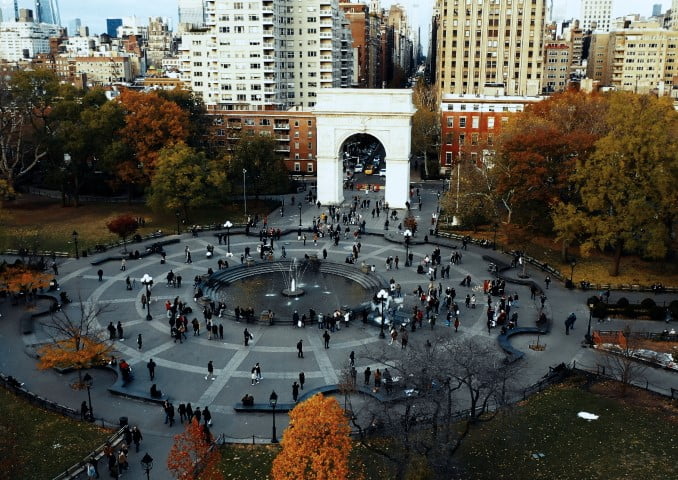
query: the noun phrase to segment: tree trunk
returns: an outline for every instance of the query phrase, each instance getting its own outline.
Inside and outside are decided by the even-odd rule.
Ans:
[[[619,275],[620,267],[620,261],[622,256],[623,250],[623,241],[619,240],[615,249],[613,269],[611,275],[615,277]]]
[[[424,150],[424,170],[426,178],[428,179],[429,175],[428,169],[427,152],[425,148]]]
[[[567,263],[568,259],[568,253],[569,241],[565,240],[563,240],[561,246],[561,258],[562,262]]]

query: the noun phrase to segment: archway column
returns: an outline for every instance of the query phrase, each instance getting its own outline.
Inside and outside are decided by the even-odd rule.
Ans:
[[[410,166],[408,158],[399,158],[387,157],[386,162],[386,176],[385,199],[390,208],[397,208],[402,209],[406,208],[406,204],[409,200],[410,182]]]
[[[343,187],[343,162],[335,156],[318,155],[317,160],[317,197],[322,205],[339,205],[344,202]]]

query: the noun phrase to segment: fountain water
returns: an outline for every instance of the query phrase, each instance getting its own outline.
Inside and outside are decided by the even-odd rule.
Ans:
[[[304,295],[304,290],[299,287],[303,275],[308,267],[308,262],[304,262],[303,269],[295,257],[289,265],[289,269],[285,270],[282,264],[279,264],[284,278],[286,287],[281,291],[282,295],[289,297],[298,297]]]

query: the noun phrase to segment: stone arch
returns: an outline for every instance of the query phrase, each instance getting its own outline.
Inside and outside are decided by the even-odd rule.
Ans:
[[[411,129],[412,117],[416,111],[412,101],[412,91],[402,89],[319,89],[314,113],[316,118],[317,144],[317,170],[318,184],[317,193],[318,199],[322,204],[337,205],[344,201],[342,160],[340,156],[340,149],[344,142],[353,135],[363,133],[373,136],[382,144],[386,153],[386,174],[385,201],[393,208],[405,208],[409,198],[410,171],[409,164],[411,149]]]

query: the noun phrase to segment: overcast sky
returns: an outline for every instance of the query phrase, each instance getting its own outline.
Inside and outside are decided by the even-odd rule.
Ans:
[[[173,26],[177,20],[177,0],[165,0],[159,1],[141,0],[59,0],[60,12],[63,25],[67,26],[69,21],[77,17],[81,19],[83,25],[89,25],[91,34],[97,34],[105,32],[105,19],[136,15],[144,25],[149,17],[161,16],[171,18]],[[382,0],[382,6],[386,7],[393,3],[399,3],[406,7],[415,31],[418,25],[422,27],[422,37],[426,34],[432,13],[432,6],[436,0]],[[662,4],[662,12],[670,7],[670,0],[614,0],[614,7],[613,16],[618,16],[630,13],[639,13],[646,16],[651,15],[652,5],[656,3]],[[580,0],[553,0],[554,10],[554,18],[562,18],[577,17],[581,4]],[[34,0],[19,0],[20,8],[34,8]]]

